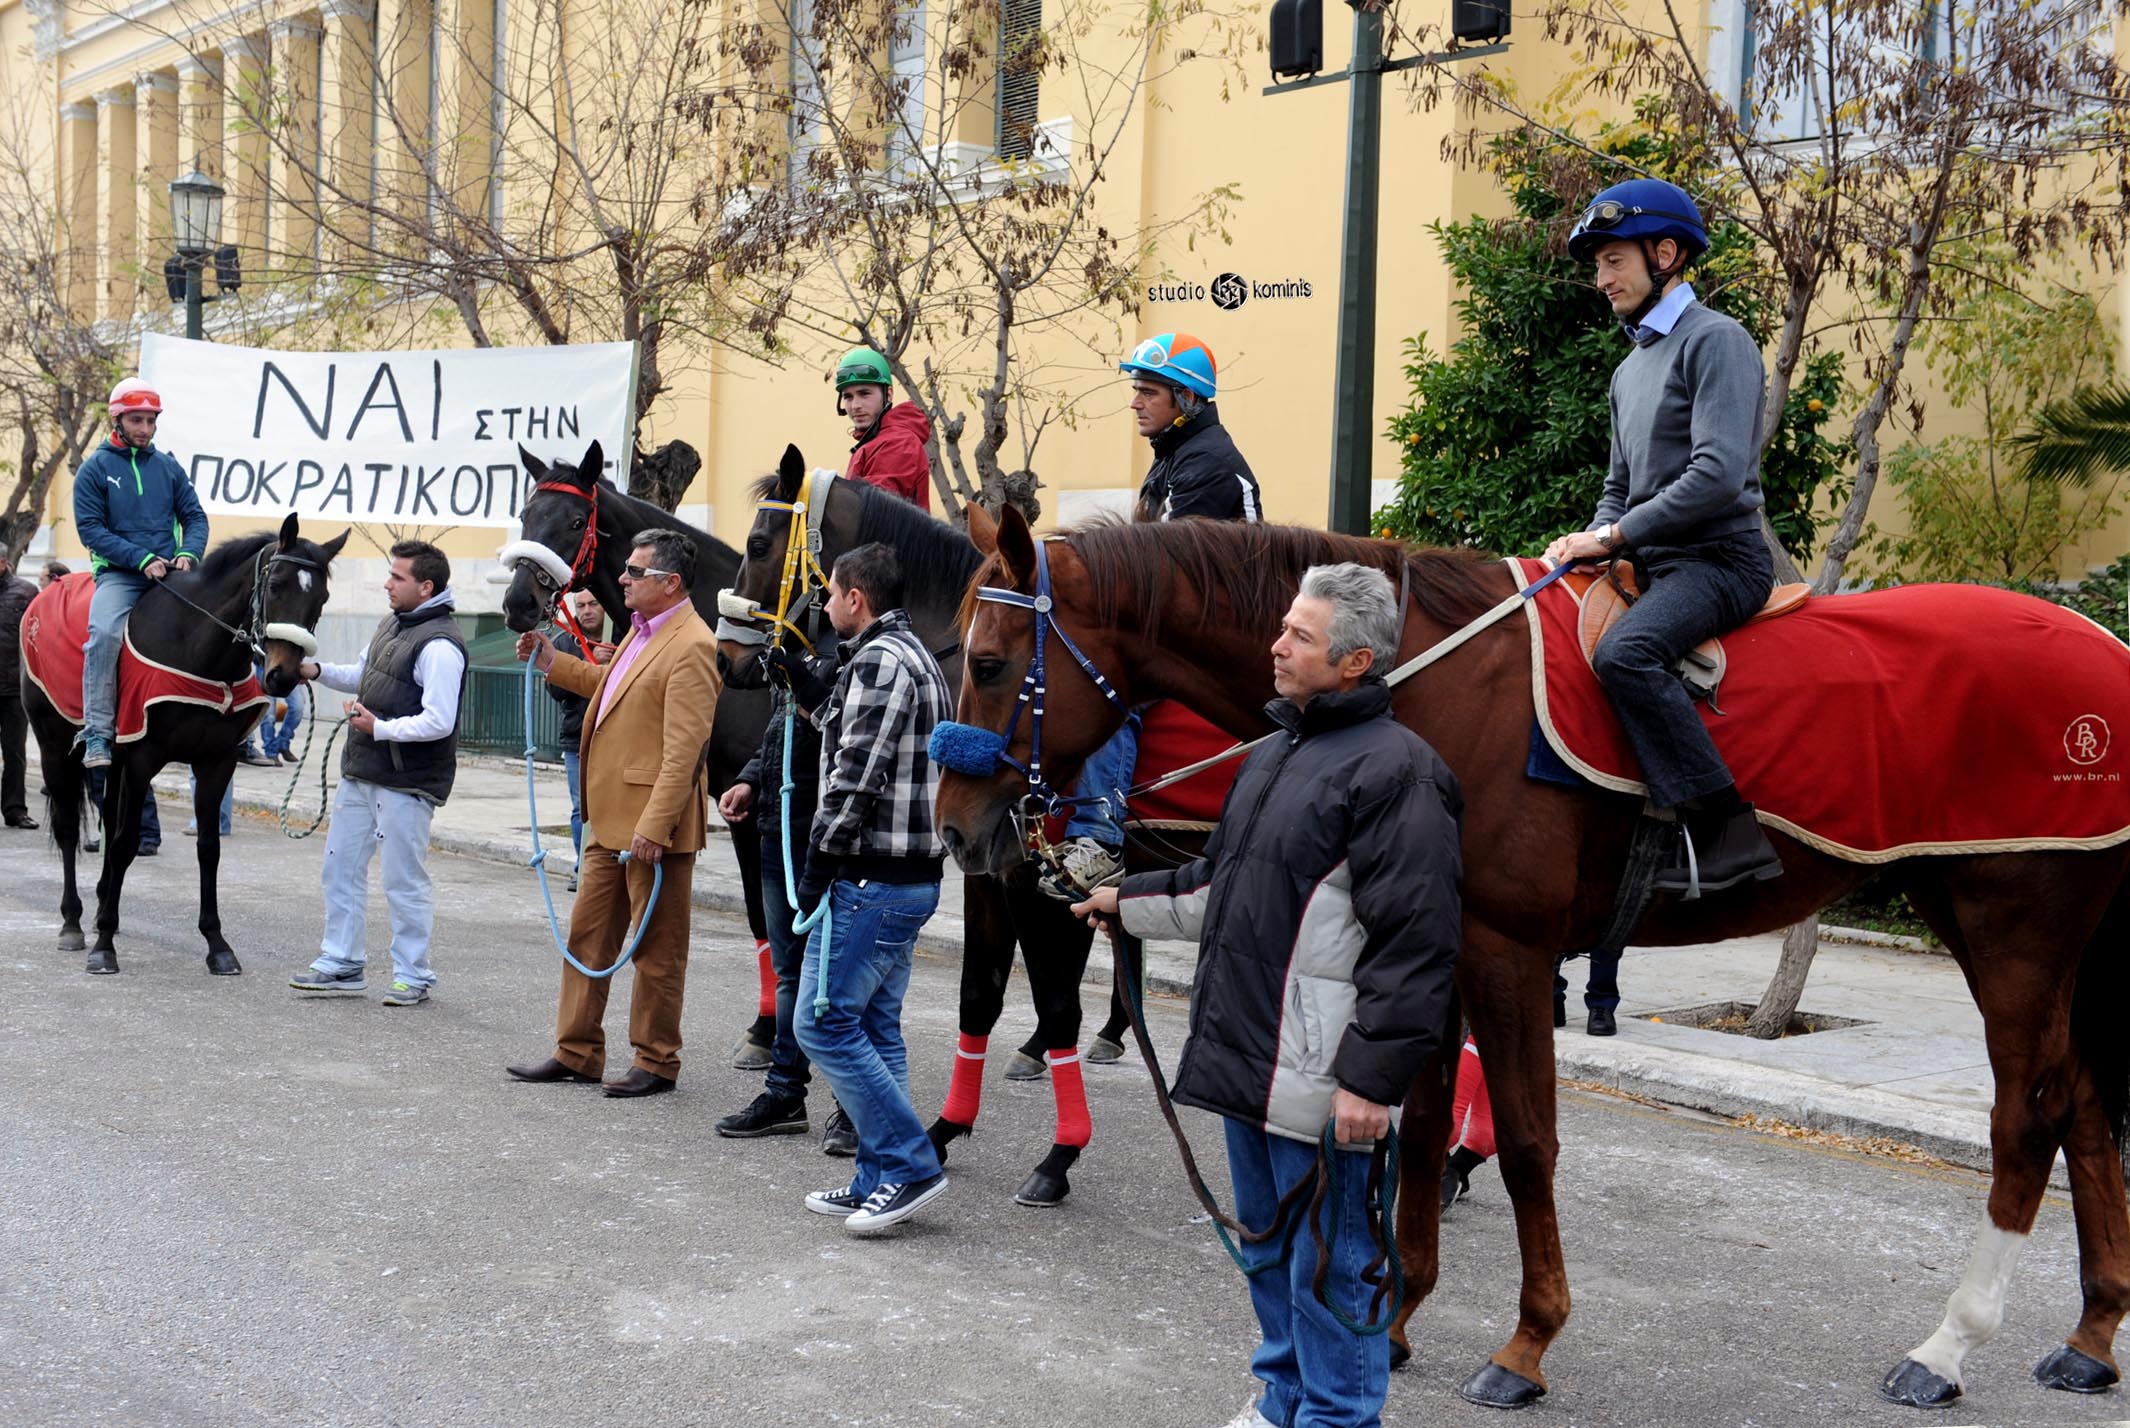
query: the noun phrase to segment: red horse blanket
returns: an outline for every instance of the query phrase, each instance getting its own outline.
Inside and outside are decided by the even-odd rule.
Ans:
[[[1237,740],[1175,701],[1161,701],[1141,710],[1141,731],[1134,781],[1142,784],[1230,748]],[[1183,823],[1215,823],[1241,760],[1233,760],[1132,800],[1130,822],[1159,826]]]
[[[1870,864],[1923,853],[2103,848],[2130,840],[2130,649],[2098,625],[2044,601],[1974,585],[1917,585],[1882,592],[1815,598],[1794,612],[1724,635],[1728,670],[1717,699],[1725,713],[1700,710],[1741,791],[1767,823],[1833,856]],[[1645,793],[1626,735],[1577,643],[1575,597],[1558,583],[1527,603],[1539,724],[1552,749],[1583,777],[1612,790]],[[1511,568],[1526,585],[1545,573],[1542,562],[1511,559]]]
[[[79,572],[60,579],[38,594],[26,611],[20,631],[25,672],[65,718],[77,725],[83,723],[82,692],[85,642],[94,583],[92,575]],[[119,742],[135,741],[145,735],[148,710],[155,704],[170,702],[204,705],[224,713],[265,707],[270,701],[255,676],[249,675],[235,685],[206,680],[146,659],[135,650],[128,631],[121,656],[115,733]]]

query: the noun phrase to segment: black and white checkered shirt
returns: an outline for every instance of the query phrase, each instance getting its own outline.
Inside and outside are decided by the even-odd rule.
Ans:
[[[914,632],[906,612],[896,609],[880,616],[854,639],[844,642],[834,695],[814,716],[822,735],[820,802],[811,831],[811,847],[842,861],[842,877],[908,881],[937,879],[944,851],[933,824],[933,803],[939,777],[927,751],[934,726],[952,715],[947,683],[935,659]]]

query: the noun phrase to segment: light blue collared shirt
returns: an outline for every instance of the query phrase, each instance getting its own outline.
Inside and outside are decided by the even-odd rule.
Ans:
[[[1663,296],[1639,324],[1622,324],[1627,336],[1638,345],[1644,345],[1670,333],[1681,313],[1697,300],[1692,284],[1683,282]]]

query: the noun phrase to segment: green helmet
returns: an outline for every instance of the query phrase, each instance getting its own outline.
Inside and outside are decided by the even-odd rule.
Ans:
[[[839,396],[837,410],[841,410],[840,393],[847,388],[857,385],[876,385],[889,390],[893,385],[889,363],[883,355],[874,349],[861,347],[852,349],[840,360],[835,373],[835,386]]]

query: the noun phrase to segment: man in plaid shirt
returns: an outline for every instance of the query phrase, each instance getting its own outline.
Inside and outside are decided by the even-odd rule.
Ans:
[[[797,901],[811,914],[825,898],[830,910],[809,936],[800,973],[793,1027],[800,1047],[827,1079],[858,1132],[858,1149],[851,1183],[807,1196],[808,1210],[842,1218],[853,1235],[877,1234],[906,1218],[946,1189],[947,1178],[910,1097],[901,1016],[917,934],[938,906],[944,851],[931,820],[938,776],[926,752],[934,726],[950,715],[946,679],[904,612],[900,563],[893,549],[875,542],[846,552],[831,570],[827,614],[843,641],[837,679],[831,690],[798,659],[780,661],[797,701],[823,732],[819,802]]]

